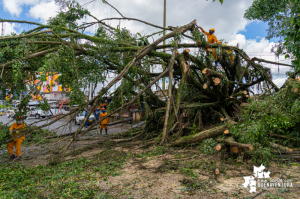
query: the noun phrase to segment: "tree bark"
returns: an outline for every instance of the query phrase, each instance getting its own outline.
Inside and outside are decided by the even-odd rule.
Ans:
[[[300,140],[298,139],[293,138],[286,136],[275,134],[271,134],[272,137],[282,138],[283,139],[287,139],[295,142],[299,142],[300,144]]]
[[[227,144],[231,146],[237,146],[237,147],[246,149],[253,150],[253,148],[252,144],[245,144],[239,143],[234,141],[232,137],[227,137],[229,138],[221,139],[217,139],[217,141],[223,143]]]
[[[176,40],[175,48],[173,50],[172,56],[170,61],[169,70],[169,80],[168,95],[167,104],[165,120],[163,129],[163,133],[162,137],[161,144],[165,143],[166,136],[168,132],[168,124],[169,117],[171,105],[172,95],[172,87],[173,71],[173,67],[175,59],[176,52],[177,50],[178,40]]]
[[[183,144],[188,143],[193,143],[198,142],[205,139],[215,137],[223,134],[224,130],[225,130],[229,127],[229,123],[227,123],[227,124],[212,128],[201,132],[196,134],[183,137],[180,138],[174,142],[168,145],[170,146],[174,146]]]
[[[275,143],[271,143],[271,148],[284,151],[292,151],[294,150],[287,147],[285,147],[281,145]]]

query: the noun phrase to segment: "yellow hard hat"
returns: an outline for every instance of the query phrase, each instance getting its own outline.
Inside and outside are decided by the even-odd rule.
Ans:
[[[215,32],[215,29],[213,28],[209,29]]]

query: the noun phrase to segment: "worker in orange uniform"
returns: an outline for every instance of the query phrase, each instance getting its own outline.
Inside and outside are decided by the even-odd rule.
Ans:
[[[200,27],[201,31],[207,36],[207,42],[210,43],[220,43],[217,39],[215,35],[213,34],[215,31],[215,29],[213,28],[210,29],[209,32],[204,31],[202,27]],[[213,47],[212,52],[214,59],[216,66],[217,64],[217,57],[215,53],[215,47],[214,49]],[[205,50],[207,54],[208,57],[208,49],[206,48]]]
[[[102,129],[105,128],[105,132],[107,136],[107,130],[108,118],[107,118],[101,121],[100,130],[100,134],[102,134]],[[102,112],[99,117],[99,119],[101,119],[107,115],[105,108],[102,108]]]
[[[25,139],[25,135],[22,136],[17,138],[7,144],[7,148],[10,155],[10,160],[14,160],[15,158],[20,159],[21,157],[21,144],[24,140]],[[12,137],[13,138],[18,136],[23,133],[26,126],[23,122],[21,116],[19,116],[18,118],[17,116],[16,122],[12,124],[12,125],[9,130],[9,133]],[[18,156],[15,156],[13,148],[15,145],[16,151],[16,155]],[[15,133],[14,131],[15,129]]]

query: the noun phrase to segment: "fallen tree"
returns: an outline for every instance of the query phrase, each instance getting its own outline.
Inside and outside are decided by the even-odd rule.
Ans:
[[[259,58],[250,59],[244,51],[236,47],[217,44],[207,43],[203,35],[198,28],[195,20],[183,26],[163,28],[140,20],[129,18],[121,18],[117,19],[135,20],[155,27],[167,32],[163,37],[158,35],[161,31],[143,36],[134,35],[125,29],[114,28],[93,16],[84,8],[70,4],[68,11],[60,13],[57,17],[53,18],[45,25],[32,22],[0,19],[0,22],[9,22],[35,24],[34,28],[19,35],[0,37],[0,67],[1,75],[0,82],[1,88],[20,93],[29,87],[34,90],[33,95],[40,96],[39,90],[31,87],[34,83],[47,81],[49,77],[59,74],[57,81],[62,86],[62,90],[69,98],[71,104],[79,104],[78,109],[69,114],[71,116],[68,122],[72,121],[76,114],[82,111],[90,105],[89,113],[76,132],[71,133],[72,137],[63,150],[64,153],[79,134],[83,135],[93,129],[109,116],[122,110],[135,103],[144,103],[146,107],[146,114],[145,125],[138,136],[133,139],[156,139],[155,143],[173,146],[195,143],[214,137],[221,144],[216,148],[220,149],[225,145],[229,145],[234,153],[239,153],[240,148],[252,151],[255,144],[253,139],[240,139],[244,134],[238,135],[231,132],[239,118],[240,105],[248,103],[250,94],[255,86],[282,94],[287,91],[280,90],[273,82],[270,69],[254,61],[273,63]],[[96,107],[103,101],[103,97],[109,94],[114,101],[109,105],[109,114],[86,129],[82,131],[83,126]],[[106,81],[111,74],[115,74],[114,78],[109,82],[90,100],[86,101],[83,89]],[[160,79],[169,76],[168,95],[157,85]],[[212,48],[216,49],[219,65],[213,65],[213,55],[206,56],[205,49]],[[17,115],[23,115],[31,95],[21,100]],[[76,21],[86,16],[92,17],[96,21],[78,25]],[[87,27],[99,25],[96,32],[93,36],[84,31]],[[150,70],[156,65],[165,66],[162,72],[155,73]],[[67,117],[63,115],[53,121],[35,128],[41,128]],[[159,97],[152,88],[154,84],[163,95]],[[228,50],[234,52],[235,60],[231,62]],[[120,84],[112,94],[108,92],[115,84]],[[193,43],[180,43],[184,38],[189,40]],[[155,35],[155,41],[150,43],[148,38]],[[281,135],[277,138],[294,140]],[[46,89],[50,89],[54,84],[50,82]],[[162,48],[173,53],[161,52]],[[44,109],[50,108],[44,101]],[[166,45],[160,45],[165,41],[170,43]],[[191,134],[191,128],[197,132]],[[227,134],[233,135],[228,139]],[[212,122],[217,124],[212,127]],[[115,17],[108,20],[116,20]]]

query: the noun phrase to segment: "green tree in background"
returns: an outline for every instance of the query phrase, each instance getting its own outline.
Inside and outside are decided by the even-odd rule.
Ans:
[[[299,72],[299,68],[300,64],[299,60],[300,56],[299,50],[300,40],[299,28],[300,26],[300,0],[255,0],[250,8],[246,10],[244,17],[249,20],[257,20],[267,22],[269,26],[267,39],[276,38],[274,37],[280,38],[279,43],[275,48],[277,56],[281,55],[285,55],[285,58],[295,59],[294,63],[295,67],[295,71],[294,76]]]

